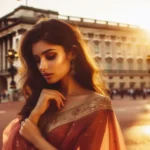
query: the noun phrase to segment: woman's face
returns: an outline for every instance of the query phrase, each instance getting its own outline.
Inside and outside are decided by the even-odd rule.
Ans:
[[[36,43],[32,46],[32,51],[34,58],[39,70],[45,79],[49,84],[51,84],[55,83],[59,81],[69,73],[70,69],[70,58],[69,54],[67,55],[63,47],[59,45],[50,44],[43,41],[40,41]]]

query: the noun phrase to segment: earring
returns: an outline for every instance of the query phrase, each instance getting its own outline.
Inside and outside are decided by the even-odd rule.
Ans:
[[[71,75],[75,75],[76,74],[75,67],[75,57],[73,57],[70,63],[71,63],[71,68],[70,66],[71,74]]]

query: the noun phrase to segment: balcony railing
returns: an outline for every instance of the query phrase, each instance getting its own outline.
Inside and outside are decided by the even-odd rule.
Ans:
[[[150,71],[146,70],[106,70],[105,69],[106,73],[110,74],[114,74],[115,76],[115,74],[126,75],[150,75]]]

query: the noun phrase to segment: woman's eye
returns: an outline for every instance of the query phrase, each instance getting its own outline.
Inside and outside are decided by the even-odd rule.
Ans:
[[[56,55],[57,54],[52,54],[54,55],[50,55],[46,57],[48,60],[52,60],[55,59]]]

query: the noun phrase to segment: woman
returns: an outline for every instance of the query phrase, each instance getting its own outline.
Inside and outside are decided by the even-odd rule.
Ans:
[[[24,70],[24,78],[23,89],[26,100],[26,102],[19,114],[19,117],[11,122],[5,130],[3,138],[3,150],[37,150],[35,149],[44,150],[125,150],[125,147],[121,131],[111,106],[111,103],[106,93],[106,89],[103,81],[102,76],[92,60],[89,56],[87,47],[78,29],[75,27],[59,20],[52,19],[52,20],[43,21],[35,25],[30,31],[26,32],[20,44],[20,55]]]

